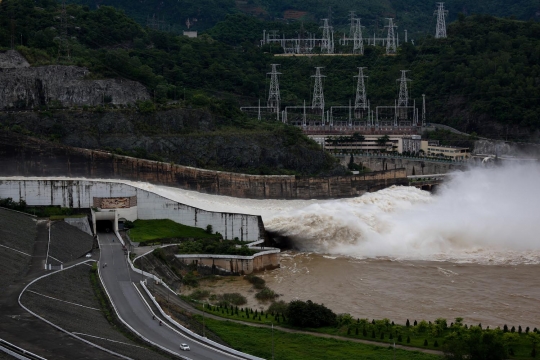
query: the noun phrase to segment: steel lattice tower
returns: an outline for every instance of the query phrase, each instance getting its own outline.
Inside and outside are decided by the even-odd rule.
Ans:
[[[364,78],[368,78],[364,74],[363,70],[368,68],[363,67],[359,67],[359,74],[354,78],[358,78],[357,83],[356,98],[355,102],[354,109],[365,109],[368,107],[367,102],[367,96],[365,86]]]
[[[322,78],[326,76],[322,75],[321,74],[320,69],[321,71],[322,67],[316,67],[316,74],[311,77],[315,77],[314,92],[313,91],[312,108],[315,109],[320,109],[324,113],[325,105],[322,80]]]
[[[351,11],[349,12],[350,28],[349,33],[349,37],[354,37],[354,35],[356,31],[356,24],[355,11]]]
[[[62,2],[61,14],[60,18],[61,24],[61,31],[59,51],[61,54],[60,56],[65,55],[69,60],[70,56],[70,53],[68,35],[68,16],[66,10],[66,1],[64,0]]]
[[[357,53],[363,55],[364,53],[363,39],[362,32],[362,28],[360,19],[355,19],[354,43],[353,48],[353,53]]]
[[[445,17],[447,16],[448,12],[449,11],[444,10],[444,3],[440,2],[441,3],[437,3],[438,7],[438,8],[434,13],[437,17],[437,21],[435,38],[445,38],[447,37],[446,30]]]
[[[323,31],[321,47],[321,52],[325,52],[329,54],[333,54],[334,52],[333,32],[333,28],[329,25],[329,20],[327,19],[322,19],[323,21],[323,25],[322,27]]]
[[[279,112],[280,108],[280,93],[278,75],[282,74],[276,71],[279,64],[271,64],[273,70],[269,73],[271,76],[269,94],[267,105],[268,108],[272,108],[275,112]]]
[[[397,49],[396,42],[395,33],[394,29],[398,27],[393,24],[393,19],[391,18],[386,18],[389,22],[387,26],[386,27],[388,28],[388,32],[386,42],[386,53],[387,55],[396,54]]]
[[[402,76],[401,74],[401,78],[396,81],[400,81],[400,85],[399,96],[397,104],[398,107],[404,107],[408,106],[408,101],[409,99],[407,82],[412,80],[406,78],[406,73],[410,70],[401,70]]]

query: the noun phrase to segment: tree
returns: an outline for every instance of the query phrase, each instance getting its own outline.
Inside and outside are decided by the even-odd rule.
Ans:
[[[291,325],[301,327],[314,327],[333,326],[337,324],[337,318],[336,314],[322,304],[317,304],[309,300],[305,302],[298,300],[290,301],[287,311],[287,317]]]
[[[381,147],[386,147],[386,145],[388,142],[390,140],[388,135],[383,135],[385,136],[379,137],[376,141],[378,146]],[[384,151],[387,149],[385,148],[383,151]]]
[[[445,337],[443,349],[446,359],[459,360],[465,359],[474,360],[502,360],[507,356],[507,352],[501,331],[487,330],[483,331],[478,327],[472,325],[469,331],[454,331]]]

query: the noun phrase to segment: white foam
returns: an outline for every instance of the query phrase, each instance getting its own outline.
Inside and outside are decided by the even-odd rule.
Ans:
[[[539,167],[529,165],[487,169],[476,169],[458,174],[451,179],[436,196],[411,187],[393,187],[352,199],[338,200],[314,204],[278,215],[266,222],[267,228],[292,238],[299,250],[363,258],[384,257],[395,259],[449,261],[458,262],[478,262],[488,264],[540,264],[540,193],[538,189]]]
[[[487,264],[540,264],[540,193],[538,186],[540,175],[540,166],[527,164],[515,166],[486,169],[479,168],[456,174],[442,188],[436,196],[412,187],[392,187],[351,199],[329,200],[255,200],[205,194],[175,188],[122,180],[112,180],[145,189],[179,202],[211,211],[221,211],[261,215],[267,229],[291,237],[295,245],[302,251],[320,253],[332,256],[347,256],[355,258],[385,258],[391,260],[425,260],[480,263]]]

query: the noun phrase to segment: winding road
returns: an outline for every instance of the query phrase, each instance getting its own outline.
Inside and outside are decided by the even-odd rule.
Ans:
[[[167,350],[185,358],[201,360],[234,359],[243,359],[243,358],[203,344],[184,333],[165,325],[160,326],[158,320],[154,318],[147,305],[134,285],[133,281],[140,280],[141,275],[134,272],[130,269],[121,244],[113,233],[99,233],[99,240],[101,252],[100,261],[101,266],[100,270],[104,285],[113,303],[121,318],[143,337]],[[186,353],[179,348],[180,343],[187,343],[192,350]],[[104,268],[103,264],[108,264]]]

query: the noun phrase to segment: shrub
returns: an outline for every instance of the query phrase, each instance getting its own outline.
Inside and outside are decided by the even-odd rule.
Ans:
[[[267,287],[265,287],[255,295],[255,298],[261,301],[264,301],[273,300],[278,297],[280,296],[277,294],[272,290]]]
[[[131,221],[127,220],[125,221],[124,222],[124,228],[129,229],[134,228],[134,223]]]
[[[183,284],[187,286],[196,287],[199,285],[196,276],[192,273],[190,272],[183,277],[182,282]]]
[[[409,343],[410,343],[410,336],[407,336],[406,342]]]
[[[427,339],[425,339],[423,344],[424,346],[428,346],[428,343]]]
[[[224,293],[226,294],[219,295],[218,298],[223,301],[234,305],[243,305],[247,303],[247,301],[246,297],[245,297],[239,293]]]
[[[245,279],[249,281],[255,288],[261,290],[265,288],[265,280],[255,275],[251,274],[245,276]]]
[[[209,234],[212,234],[213,232],[213,226],[209,224],[208,224],[206,228],[206,232]]]
[[[207,290],[198,290],[200,289],[196,290],[189,295],[189,297],[196,300],[200,300],[208,298],[210,296],[210,292]]]
[[[438,340],[435,340],[434,345],[434,347],[438,347],[439,345],[437,341]]]

